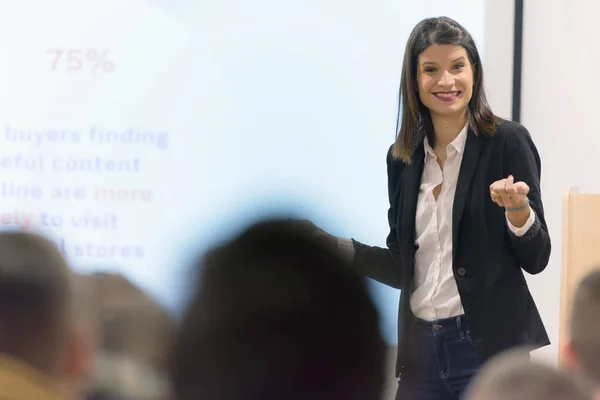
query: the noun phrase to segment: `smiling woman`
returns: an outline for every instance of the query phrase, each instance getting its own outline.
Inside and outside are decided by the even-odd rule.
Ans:
[[[436,137],[445,136],[443,147],[452,141],[452,133],[445,132],[460,130],[466,123],[468,119],[475,134],[493,135],[498,124],[498,120],[490,108],[483,87],[483,70],[482,61],[473,39],[465,29],[449,18],[423,20],[414,30],[408,40],[404,57],[400,92],[402,102],[401,115],[398,115],[399,127],[397,139],[393,149],[393,156],[411,164],[414,147],[426,136],[431,146],[435,146]],[[445,126],[434,126],[434,123],[443,121]],[[449,127],[449,121],[453,121],[459,126]]]
[[[450,115],[463,112],[467,107],[473,91],[473,71],[464,47],[456,45],[436,45],[429,46],[419,57],[419,69],[418,78],[419,96],[423,104],[434,114],[441,116]]]
[[[525,281],[523,270],[532,274],[540,273],[547,266],[551,247],[540,194],[541,160],[529,133],[521,124],[497,118],[491,110],[484,91],[482,62],[472,36],[458,23],[448,17],[424,19],[413,30],[406,46],[401,79],[397,137],[387,154],[388,191],[389,197],[387,248],[369,246],[352,239],[335,238],[357,272],[400,290],[397,374],[399,381],[397,399],[447,400],[460,398],[471,379],[487,359],[513,346],[526,346],[533,349],[549,344],[548,336]],[[319,231],[330,240],[330,235]]]

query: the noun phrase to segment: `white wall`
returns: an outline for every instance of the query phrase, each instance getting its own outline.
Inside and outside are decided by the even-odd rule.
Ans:
[[[548,225],[553,243],[553,251],[549,267],[545,273],[530,280],[533,292],[553,342],[542,354],[552,361],[556,361],[558,336],[561,244],[561,197],[564,189],[569,186],[577,186],[583,191],[600,192],[600,181],[594,173],[597,169],[596,161],[600,156],[600,140],[594,119],[597,114],[597,94],[600,90],[600,82],[597,78],[597,73],[600,69],[600,56],[595,41],[597,37],[597,16],[600,11],[600,3],[595,0],[581,0],[577,2],[554,0],[550,8],[545,0],[528,0],[525,5],[522,110],[522,123],[530,129],[542,157],[542,189]]]
[[[484,72],[485,86],[489,102],[496,115],[509,120],[512,116],[512,86],[513,72],[514,12],[515,4],[514,0],[485,0],[485,33],[484,50],[485,54],[483,66]]]
[[[522,122],[530,131],[541,155],[542,161],[542,192],[548,226],[553,244],[552,254],[549,266],[544,273],[529,280],[532,291],[550,335],[553,344],[538,353],[545,359],[556,363],[558,351],[558,339],[561,247],[561,206],[563,190],[569,186],[577,186],[584,192],[600,192],[600,180],[596,173],[600,156],[600,133],[597,122],[600,87],[598,76],[600,69],[600,53],[597,46],[597,17],[600,12],[600,3],[596,0],[580,0],[576,2],[564,0],[554,0],[550,8],[547,0],[526,0],[524,14],[523,83],[522,100]]]
[[[562,195],[567,186],[579,186],[582,191],[600,191],[600,180],[579,171],[594,170],[594,161],[600,157],[600,138],[595,139],[593,123],[589,124],[589,116],[594,115],[594,94],[600,86],[600,81],[594,79],[593,71],[600,70],[600,54],[587,44],[585,38],[594,37],[595,16],[600,10],[600,3],[594,0],[582,0],[576,3],[560,0],[555,0],[550,8],[546,0],[526,0],[524,14],[521,110],[521,123],[529,129],[538,148],[542,161],[542,191],[546,218],[553,246],[550,262],[546,270],[540,275],[527,277],[529,285],[551,340],[552,344],[533,353],[535,359],[553,363],[557,363],[558,347],[561,241]],[[495,112],[500,116],[510,118],[512,104],[513,24],[505,25],[505,21],[514,19],[514,0],[507,2],[486,0],[486,61],[484,65],[490,102]]]

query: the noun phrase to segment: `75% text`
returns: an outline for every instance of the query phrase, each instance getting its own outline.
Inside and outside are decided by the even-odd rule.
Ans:
[[[49,49],[45,52],[53,57],[51,67],[51,71],[66,68],[67,71],[76,72],[83,70],[84,68],[89,69],[93,72],[97,71],[105,73],[110,73],[114,71],[115,67],[115,63],[108,58],[109,52],[108,50],[101,51],[94,49],[87,50],[75,49],[70,49],[66,50],[60,49]]]

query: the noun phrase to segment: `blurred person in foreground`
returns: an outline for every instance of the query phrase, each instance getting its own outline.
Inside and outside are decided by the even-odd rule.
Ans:
[[[78,373],[65,376],[64,382],[72,390],[77,393],[83,398],[87,398],[87,393],[89,382],[93,367],[93,362],[98,348],[99,336],[98,317],[94,291],[88,275],[73,272],[71,289],[72,297],[72,334],[73,342],[79,356],[79,368],[75,371]]]
[[[58,250],[51,242],[40,236],[22,232],[2,232],[0,236],[0,399],[5,400],[45,400],[72,399],[76,396],[67,390],[64,384],[66,377],[78,374],[82,359],[73,338],[71,284],[71,274],[66,262]]]
[[[94,295],[93,303],[97,316],[97,351],[93,361],[85,388],[88,400],[160,400],[169,398],[169,390],[166,369],[166,355],[175,332],[175,321],[164,308],[143,290],[122,275],[118,274],[99,272],[87,277]]]
[[[573,298],[569,324],[569,331],[570,337],[565,346],[561,349],[565,363],[565,367],[581,382],[594,390],[596,399],[600,399],[600,269],[587,274],[579,283]]]
[[[591,393],[580,386],[564,372],[548,366],[532,362],[527,352],[519,350],[510,350],[490,359],[477,374],[466,392],[465,400],[592,400]]]
[[[362,278],[352,271],[339,255],[336,249],[325,247],[314,238],[312,231],[293,221],[273,220],[255,224],[228,243],[209,252],[197,266],[200,271],[197,290],[187,310],[174,348],[172,364],[172,385],[175,400],[259,400],[342,399],[379,400],[382,394],[385,345],[379,330],[379,316]]]

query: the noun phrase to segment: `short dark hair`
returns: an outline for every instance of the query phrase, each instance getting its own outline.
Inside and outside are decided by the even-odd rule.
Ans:
[[[586,388],[580,385],[565,372],[539,363],[532,362],[528,353],[521,349],[517,348],[500,353],[487,362],[474,378],[465,396],[465,400],[593,400],[590,391]]]
[[[447,17],[438,17],[423,20],[417,24],[410,35],[405,48],[399,94],[398,114],[396,130],[396,140],[394,144],[392,153],[395,158],[410,164],[416,147],[426,135],[432,147],[435,142],[433,127],[429,111],[419,98],[417,78],[417,67],[419,55],[433,44],[454,44],[463,47],[466,51],[474,72],[474,81],[473,94],[468,107],[468,117],[469,125],[475,134],[491,136],[495,133],[499,120],[492,112],[487,100],[484,87],[482,62],[473,38],[467,30],[455,20]]]
[[[215,400],[323,399],[338,398],[351,399],[378,398],[382,389],[385,347],[379,328],[379,316],[362,278],[357,275],[336,252],[313,238],[308,231],[286,220],[258,222],[230,242],[209,252],[197,266],[202,269],[197,291],[185,315],[174,353],[172,375],[174,398],[181,400],[204,398]]]
[[[600,385],[600,270],[595,270],[582,278],[577,287],[573,298],[569,328],[573,351],[587,378],[593,380],[596,385]]]
[[[66,353],[71,319],[71,274],[66,262],[59,250],[53,243],[43,237],[32,233],[20,232],[1,232],[0,237],[0,354],[6,354],[22,361],[50,375],[56,374]]]

